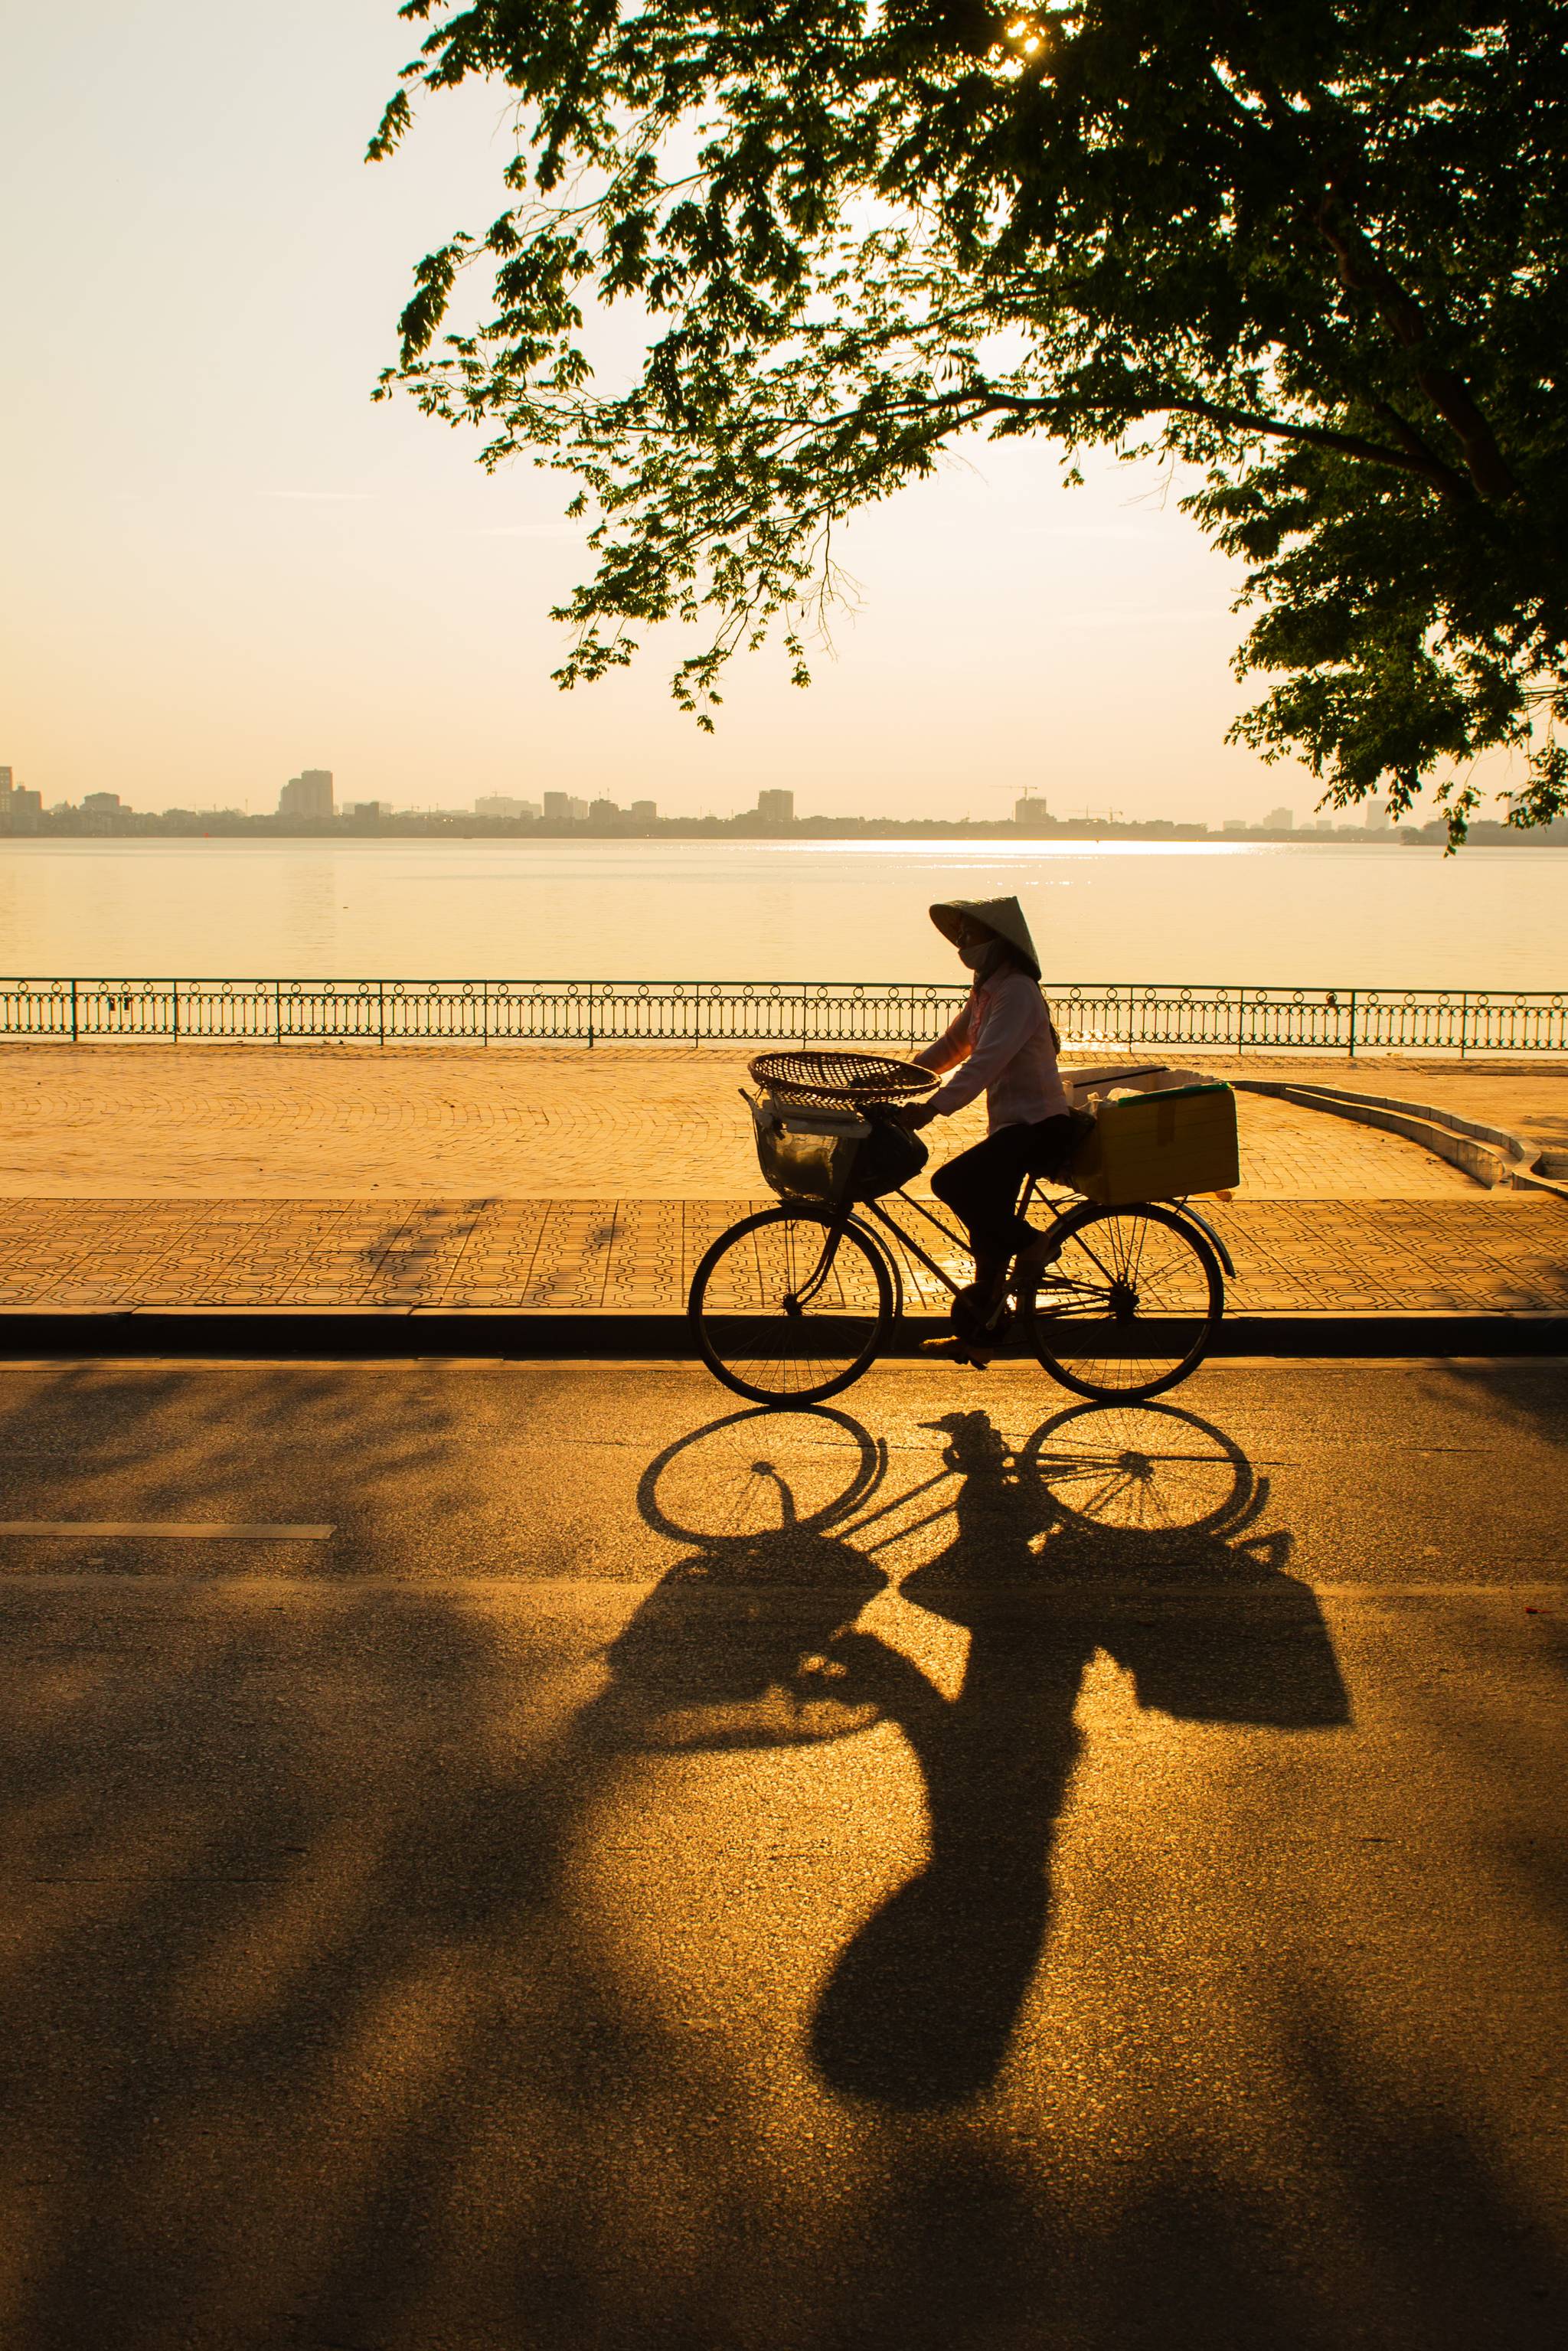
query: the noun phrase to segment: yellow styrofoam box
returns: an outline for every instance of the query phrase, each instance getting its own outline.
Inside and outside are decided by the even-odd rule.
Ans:
[[[1206,1083],[1110,1101],[1097,1107],[1094,1130],[1066,1173],[1066,1180],[1090,1198],[1105,1206],[1170,1198],[1234,1187],[1239,1180],[1236,1097],[1228,1084]]]

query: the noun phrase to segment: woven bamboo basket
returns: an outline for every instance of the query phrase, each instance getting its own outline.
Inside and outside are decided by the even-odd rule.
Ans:
[[[935,1073],[912,1062],[879,1055],[844,1051],[802,1050],[763,1053],[749,1061],[750,1076],[780,1107],[859,1113],[878,1105],[891,1105],[929,1092],[937,1082]]]

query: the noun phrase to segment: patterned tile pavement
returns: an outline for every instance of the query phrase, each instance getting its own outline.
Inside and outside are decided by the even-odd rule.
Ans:
[[[76,1311],[179,1307],[679,1312],[694,1266],[710,1240],[736,1217],[767,1199],[602,1198],[554,1201],[406,1198],[369,1205],[351,1201],[0,1201],[0,1311]],[[1230,1301],[1236,1311],[1568,1312],[1568,1204],[1549,1195],[1474,1193],[1463,1199],[1235,1201],[1211,1209],[1238,1264]],[[911,1306],[945,1304],[929,1277],[906,1259]]]

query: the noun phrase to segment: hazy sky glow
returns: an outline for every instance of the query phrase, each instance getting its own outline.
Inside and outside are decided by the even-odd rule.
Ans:
[[[498,92],[465,91],[432,108],[397,161],[365,167],[362,146],[412,39],[392,0],[276,0],[264,11],[211,7],[210,0],[64,0],[13,19],[0,97],[0,214],[10,332],[3,383],[5,543],[0,758],[51,800],[114,789],[137,806],[275,803],[278,785],[304,764],[334,768],[341,794],[425,806],[555,785],[691,812],[747,805],[761,784],[791,784],[800,810],[998,815],[1028,787],[1064,812],[1253,818],[1279,800],[1307,812],[1316,791],[1301,769],[1269,768],[1219,739],[1244,696],[1230,674],[1235,581],[1155,478],[1106,464],[1081,493],[1062,490],[1047,444],[989,446],[850,528],[842,551],[864,594],[805,695],[787,684],[781,655],[734,664],[717,739],[701,738],[667,697],[668,653],[655,643],[630,674],[563,697],[549,681],[561,642],[546,613],[578,575],[560,480],[520,468],[491,480],[473,464],[476,443],[370,398],[417,256],[453,226],[489,221],[506,149]]]

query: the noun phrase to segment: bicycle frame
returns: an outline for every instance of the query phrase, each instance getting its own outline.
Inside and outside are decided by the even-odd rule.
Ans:
[[[863,1220],[868,1215],[924,1266],[952,1296],[956,1297],[964,1286],[883,1208],[880,1198],[858,1203],[846,1201],[830,1220],[821,1256],[809,1280],[794,1294],[797,1302],[809,1302],[830,1273],[841,1235],[854,1222],[865,1238],[882,1249],[894,1280],[901,1311],[904,1284],[897,1259]],[[1042,1205],[1049,1211],[1053,1228],[1086,1204],[1082,1196],[1069,1193],[1062,1201],[1040,1194],[1038,1177],[1027,1176],[1017,1211],[1026,1217],[1032,1206]],[[1228,1278],[1235,1278],[1235,1268],[1223,1238],[1207,1217],[1183,1199],[1166,1204],[1182,1218],[1199,1228],[1214,1247]],[[968,1240],[901,1186],[889,1196],[901,1201],[973,1262]]]
[[[884,1228],[942,1283],[951,1295],[956,1296],[963,1286],[883,1208],[879,1199],[860,1205]],[[944,1238],[973,1259],[967,1238],[946,1225],[940,1217],[901,1188],[890,1196],[902,1201],[942,1235]],[[1037,1178],[1028,1177],[1019,1201],[1019,1214],[1026,1214],[1036,1196]],[[1070,1210],[1049,1201],[1053,1224],[1060,1221]],[[1077,1196],[1070,1196],[1070,1205],[1077,1205]]]
[[[864,1238],[883,1250],[902,1301],[903,1283],[897,1260],[862,1219],[867,1216],[875,1219],[956,1298],[964,1286],[883,1207],[880,1198],[862,1202],[845,1201],[830,1219],[821,1256],[807,1282],[792,1295],[797,1302],[809,1302],[831,1270],[840,1237],[854,1223]],[[973,1259],[967,1238],[901,1187],[891,1194],[936,1230],[951,1245]],[[1071,1194],[1062,1207],[1048,1200],[1053,1225],[1061,1221],[1082,1200]],[[1026,1214],[1036,1196],[1037,1178],[1027,1177],[1018,1213]]]

